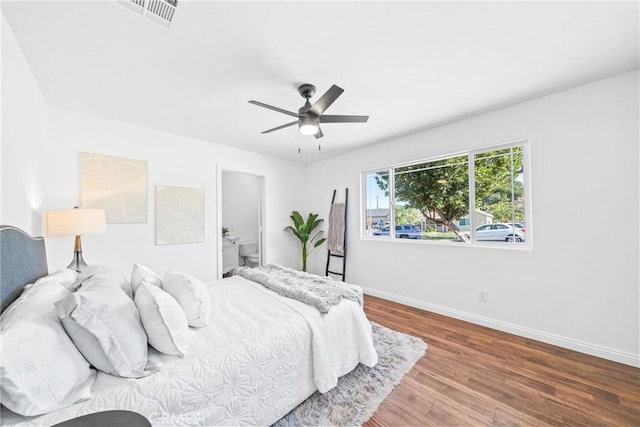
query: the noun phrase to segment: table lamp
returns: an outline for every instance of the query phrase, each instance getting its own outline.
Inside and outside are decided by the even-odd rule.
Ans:
[[[105,211],[101,209],[81,209],[76,207],[72,209],[64,209],[48,210],[44,212],[43,221],[44,233],[45,237],[71,236],[75,236],[75,240],[74,255],[72,261],[67,267],[80,273],[87,264],[83,259],[81,241],[81,235],[88,234],[98,234],[106,232],[106,222]]]

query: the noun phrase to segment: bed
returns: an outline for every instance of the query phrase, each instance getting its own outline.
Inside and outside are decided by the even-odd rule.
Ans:
[[[324,316],[315,308],[296,300],[281,296],[259,284],[241,277],[235,276],[206,284],[212,308],[209,326],[188,329],[189,350],[183,358],[163,354],[149,347],[147,368],[156,372],[141,378],[123,378],[98,371],[91,387],[91,397],[64,408],[36,416],[22,416],[2,406],[1,425],[50,425],[79,416],[106,410],[126,410],[140,413],[154,425],[269,425],[277,421],[318,389],[322,392],[331,387],[337,378],[349,372],[360,362],[372,367],[378,360],[373,346],[370,325],[360,305],[350,300],[343,300]],[[34,238],[13,227],[1,226],[0,231],[1,257],[0,283],[3,309],[16,299],[25,285],[33,283],[37,286],[48,277],[44,241],[40,238]]]

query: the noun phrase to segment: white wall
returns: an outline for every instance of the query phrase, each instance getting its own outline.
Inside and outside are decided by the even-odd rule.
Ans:
[[[32,215],[33,211],[39,209],[42,203],[42,192],[38,189],[39,173],[39,164],[33,153],[41,150],[45,144],[45,135],[47,108],[37,83],[5,18],[2,13],[1,47],[2,57],[2,130],[0,143],[1,175],[0,223],[14,225],[31,232],[34,224],[38,222],[38,218]]]
[[[128,272],[132,263],[140,262],[160,271],[173,267],[205,279],[214,279],[217,269],[217,241],[220,225],[216,219],[216,191],[217,187],[216,164],[225,169],[243,170],[265,176],[266,212],[267,221],[265,235],[268,261],[295,266],[297,253],[295,243],[282,231],[296,202],[292,195],[302,190],[304,169],[301,165],[215,144],[84,115],[50,109],[46,149],[33,154],[42,158],[40,174],[44,209],[71,207],[79,202],[79,152],[90,152],[146,160],[148,164],[148,208],[149,216],[147,224],[109,224],[105,235],[82,237],[86,262],[114,265]],[[154,190],[155,184],[205,188],[205,241],[201,243],[155,246]],[[50,268],[58,268],[66,265],[71,254],[71,239],[58,238],[47,240]],[[284,185],[293,186],[297,190],[291,193],[279,191]]]
[[[639,346],[639,198],[638,175],[639,141],[638,72],[635,71],[439,127],[314,164],[308,167],[308,208],[327,218],[331,191],[348,187],[353,195],[348,214],[348,279],[365,287],[371,293],[435,311],[638,366]],[[526,219],[534,234],[533,251],[421,244],[416,242],[365,241],[360,239],[360,214],[359,171],[516,140],[523,138],[530,139],[533,217]],[[324,255],[312,259],[314,272],[323,272]],[[478,287],[489,290],[489,303],[478,302]]]

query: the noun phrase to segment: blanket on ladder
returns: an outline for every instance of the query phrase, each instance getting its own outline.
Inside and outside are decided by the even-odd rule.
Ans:
[[[362,306],[363,300],[361,287],[350,285],[344,282],[336,281],[328,277],[323,277],[302,272],[274,264],[254,268],[240,267],[237,271],[238,275],[258,283],[280,295],[300,301],[317,308],[322,315],[327,314],[332,307],[340,303],[343,298],[355,301]]]

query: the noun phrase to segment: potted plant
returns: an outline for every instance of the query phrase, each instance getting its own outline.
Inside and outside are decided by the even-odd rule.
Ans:
[[[323,233],[322,229],[315,232],[313,231],[325,220],[318,218],[318,214],[309,213],[306,222],[298,211],[293,211],[290,217],[293,222],[294,226],[287,226],[284,230],[289,230],[301,241],[302,271],[307,273],[307,258],[313,250],[323,244],[327,239],[319,236]]]

